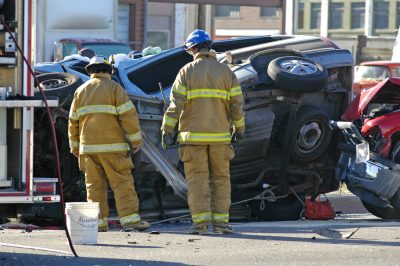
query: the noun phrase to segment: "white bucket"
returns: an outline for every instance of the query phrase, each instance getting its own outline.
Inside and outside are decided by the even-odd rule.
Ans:
[[[74,244],[97,244],[98,228],[99,202],[71,202],[66,204],[65,211],[67,228],[69,232],[71,239]]]

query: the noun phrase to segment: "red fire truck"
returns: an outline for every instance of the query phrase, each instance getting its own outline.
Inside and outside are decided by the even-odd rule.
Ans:
[[[33,170],[34,108],[42,108],[46,105],[41,98],[33,97],[33,86],[34,80],[28,69],[18,48],[22,51],[28,63],[32,62],[32,39],[34,38],[32,30],[32,0],[1,0],[0,5],[0,59],[0,219],[4,221],[10,211],[16,211],[18,207],[40,203],[53,203],[61,201],[57,191],[57,177],[33,177]],[[58,100],[48,100],[48,107],[58,106]]]

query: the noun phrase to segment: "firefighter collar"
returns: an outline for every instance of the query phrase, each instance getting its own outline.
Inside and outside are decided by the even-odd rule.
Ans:
[[[106,78],[111,79],[111,75],[107,73],[93,73],[92,75],[91,73],[91,78]]]
[[[203,51],[203,49],[201,50],[194,56],[194,60],[196,60],[202,58],[211,58],[216,59],[216,52],[214,50],[210,50],[210,51],[204,49]]]

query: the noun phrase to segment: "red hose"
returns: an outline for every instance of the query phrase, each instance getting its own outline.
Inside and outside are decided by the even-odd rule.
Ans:
[[[60,193],[61,206],[61,210],[63,217],[63,222],[65,230],[68,240],[70,248],[74,256],[78,258],[78,256],[73,246],[66,224],[66,219],[64,209],[64,203],[65,205],[62,186],[62,182],[60,166],[59,153],[54,123],[53,117],[50,109],[48,105],[47,98],[44,93],[39,81],[35,75],[33,70],[30,64],[27,60],[10,29],[3,19],[0,16],[0,23],[4,25],[4,27],[9,34],[16,46],[24,61],[27,66],[29,71],[33,77],[39,89],[46,107],[46,108],[50,122],[51,129],[53,142],[55,146],[55,154],[57,163],[58,181]]]

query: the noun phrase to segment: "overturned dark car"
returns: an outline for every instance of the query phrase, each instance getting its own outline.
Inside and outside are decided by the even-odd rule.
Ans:
[[[260,37],[226,40],[213,43],[213,49],[217,51],[219,60],[229,65],[240,81],[243,92],[246,123],[245,141],[234,145],[236,156],[231,163],[232,202],[242,202],[231,206],[231,219],[246,219],[250,217],[269,220],[282,220],[299,219],[303,206],[298,198],[337,190],[339,185],[334,173],[338,152],[328,120],[338,120],[348,104],[351,91],[353,59],[349,51],[341,49],[327,39],[307,36],[264,36]],[[181,67],[193,59],[180,47],[164,51],[159,54],[138,59],[129,59],[117,61],[113,78],[124,87],[137,108],[145,143],[140,155],[135,158],[135,185],[139,195],[141,212],[144,219],[160,219],[188,213],[186,198],[186,185],[183,174],[183,165],[178,159],[177,146],[164,150],[161,146],[161,123],[173,81]],[[67,136],[67,120],[72,95],[77,86],[89,78],[83,69],[87,61],[76,57],[56,63],[36,64],[35,70],[41,83],[49,95],[57,95],[60,99],[61,106],[53,110],[59,143],[64,192],[67,201],[85,201],[84,177],[78,170],[76,159],[70,154]],[[48,121],[42,110],[36,110],[35,118],[34,176],[56,176],[54,148],[49,142]],[[42,213],[33,215],[47,215]]]

